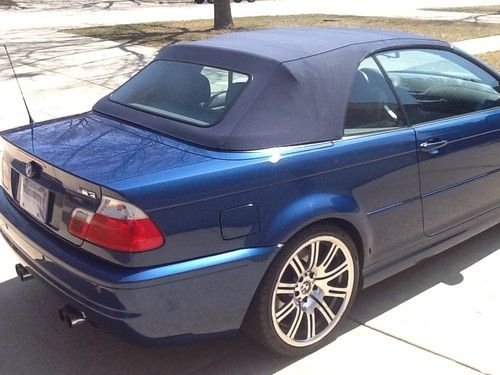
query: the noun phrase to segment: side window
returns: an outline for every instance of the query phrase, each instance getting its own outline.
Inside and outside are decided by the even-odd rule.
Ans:
[[[403,126],[404,124],[397,101],[388,83],[373,58],[367,58],[359,66],[351,92],[346,116],[344,134],[346,136],[351,136],[390,130]]]
[[[380,53],[376,57],[390,78],[393,84],[411,123],[415,124],[468,113],[494,107],[500,105],[500,91],[498,81],[488,73],[470,61],[454,53],[448,51],[428,49],[421,49],[417,50],[403,50]]]

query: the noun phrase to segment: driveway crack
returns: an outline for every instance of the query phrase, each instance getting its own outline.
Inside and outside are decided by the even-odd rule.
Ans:
[[[389,333],[357,320],[350,317],[346,318],[350,320],[355,323],[363,326],[369,329],[390,337],[397,340],[432,354],[453,362],[457,363],[457,364],[477,372],[481,374],[486,374],[477,368],[461,361],[440,353],[427,348],[415,343]]]

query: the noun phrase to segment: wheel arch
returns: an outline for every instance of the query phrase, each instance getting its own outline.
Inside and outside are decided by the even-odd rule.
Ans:
[[[318,225],[325,224],[341,227],[352,239],[356,247],[360,271],[359,287],[362,288],[363,282],[362,272],[370,247],[367,232],[367,217],[352,196],[322,193],[303,197],[287,206],[278,213],[274,213],[271,220],[261,229],[264,243],[283,245],[302,232]],[[247,326],[248,318],[258,291],[262,283],[262,279],[257,286],[242,324],[243,328]]]
[[[336,225],[347,232],[355,243],[358,254],[360,269],[362,270],[365,261],[369,255],[370,246],[368,232],[367,216],[363,212],[354,198],[350,196],[335,194],[328,194],[324,193],[305,197],[299,200],[294,202],[282,210],[279,214],[275,214],[272,221],[266,227],[263,234],[263,240],[267,243],[280,244],[284,244],[294,237],[298,235],[303,231],[313,226],[326,223],[332,225]]]
[[[358,229],[350,222],[346,220],[335,217],[330,218],[322,219],[311,223],[294,234],[289,240],[294,237],[307,230],[315,226],[325,225],[335,226],[339,227],[347,233],[354,242],[358,255],[359,265],[361,270],[364,263],[365,256],[364,251],[365,251],[365,247],[363,239]]]

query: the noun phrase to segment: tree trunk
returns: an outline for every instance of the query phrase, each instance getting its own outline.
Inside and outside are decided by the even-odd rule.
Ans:
[[[231,7],[230,0],[214,0],[214,29],[218,30],[223,29],[228,29],[233,27],[234,25],[231,12]]]

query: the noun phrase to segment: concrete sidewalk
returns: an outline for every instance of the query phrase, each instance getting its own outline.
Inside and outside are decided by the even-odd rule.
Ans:
[[[83,6],[81,1],[71,2],[74,6],[64,7],[40,7],[35,5],[31,8],[24,10],[4,10],[0,12],[0,30],[8,30],[46,28],[64,28],[148,22],[177,20],[208,19],[213,18],[213,6],[209,4],[198,5],[191,3],[173,6],[168,4],[158,4],[139,1],[123,2],[116,6],[105,8],[97,6]],[[436,7],[436,2],[432,0],[397,1],[391,0],[381,0],[374,2],[368,2],[361,0],[341,1],[319,0],[261,0],[251,4],[245,2],[232,4],[233,17],[265,16],[311,14],[323,14],[373,16],[400,17],[445,20],[462,20],[466,19],[471,22],[500,22],[500,15],[484,15],[473,13],[426,11],[420,9]],[[451,7],[499,4],[498,0],[441,0],[438,5],[442,7],[447,6]],[[114,2],[97,2],[98,4]]]
[[[474,55],[479,54],[500,50],[500,35],[492,36],[481,38],[467,40],[454,43],[455,46],[465,51],[470,54]]]
[[[10,32],[8,48],[33,117],[37,121],[88,111],[97,100],[121,84],[151,60],[156,53],[156,49],[147,47],[129,46],[113,42],[61,33],[54,30],[38,30],[36,34],[30,31],[20,31]],[[0,95],[4,101],[4,109],[0,115],[0,129],[22,125],[27,122],[27,115],[2,46],[0,50]]]

